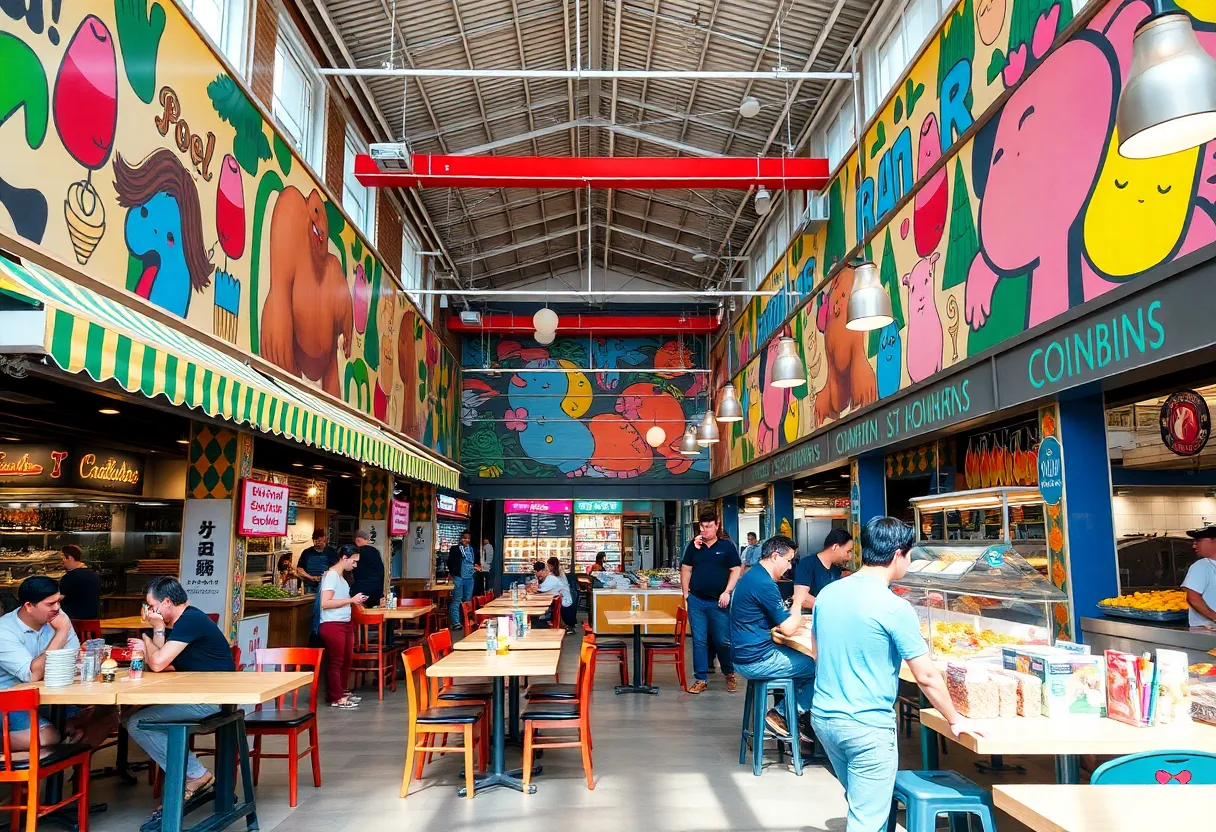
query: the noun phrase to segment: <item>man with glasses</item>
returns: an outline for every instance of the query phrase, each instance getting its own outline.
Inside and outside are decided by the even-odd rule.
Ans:
[[[799,717],[809,719],[815,674],[815,663],[812,658],[789,647],[773,643],[771,632],[775,627],[786,636],[794,635],[802,625],[801,616],[786,609],[776,582],[788,571],[797,552],[796,542],[785,536],[773,536],[762,545],[756,566],[746,571],[736,584],[730,610],[731,647],[735,671],[750,680],[793,679]],[[774,708],[766,716],[767,726],[780,736],[789,738],[791,730],[782,714]],[[810,741],[807,731],[799,733],[804,741]]]

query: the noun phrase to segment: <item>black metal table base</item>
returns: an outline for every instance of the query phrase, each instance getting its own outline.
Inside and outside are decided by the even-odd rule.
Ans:
[[[974,764],[977,770],[981,773],[1009,773],[1026,774],[1026,768],[1016,764],[1008,765],[1004,763],[1003,755],[991,755],[989,763],[977,762]]]
[[[474,781],[475,794],[485,789],[496,787],[507,787],[525,793],[525,789],[522,779],[523,769],[515,769],[499,773],[489,773],[475,776]],[[532,770],[532,776],[536,776],[542,773],[544,767],[534,766]],[[533,795],[536,791],[536,785],[531,783],[526,788],[526,793]],[[468,794],[466,788],[461,788],[458,793],[460,797],[464,797]]]
[[[643,685],[631,684],[629,685],[617,685],[614,690],[616,694],[629,693],[636,693],[656,695],[660,692],[658,687],[653,685]]]
[[[634,666],[634,673],[632,683],[627,685],[617,685],[613,691],[618,695],[624,693],[637,693],[655,695],[659,694],[659,687],[642,683],[643,676],[642,671],[642,659],[643,647],[641,626],[635,624],[633,630]]]

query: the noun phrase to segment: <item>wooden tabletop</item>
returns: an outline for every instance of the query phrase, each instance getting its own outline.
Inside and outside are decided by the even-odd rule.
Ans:
[[[189,672],[150,674],[145,672],[144,680],[155,677],[155,685],[129,683],[125,686],[115,683],[118,688],[117,705],[180,704],[257,705],[311,683],[314,675],[310,672],[239,672]]]
[[[435,605],[431,604],[426,606],[422,606],[387,608],[382,607],[366,610],[370,613],[380,613],[385,619],[398,620],[416,620],[424,617],[435,609]]]
[[[486,605],[475,611],[475,615],[483,617],[510,616],[517,610],[522,611],[528,615],[542,615],[551,608],[551,602],[536,604],[521,604],[517,606],[504,606]]]
[[[640,610],[636,612],[632,612],[625,610],[608,610],[603,612],[605,620],[609,625],[620,626],[637,626],[674,624],[676,620],[673,616],[660,610]]]
[[[976,720],[975,725],[985,735],[980,738],[967,733],[956,739],[944,719],[936,709],[921,709],[919,718],[923,725],[981,756],[996,754],[1021,755],[1120,755],[1143,752],[1182,749],[1216,752],[1216,726],[1199,723],[1146,727],[1136,727],[1107,718],[1081,716],[1052,718],[1044,717],[1014,717]]]
[[[565,633],[564,628],[533,628],[528,631],[523,639],[516,638],[509,641],[509,649],[513,651],[518,650],[560,650]],[[453,645],[454,649],[465,651],[476,650],[485,651],[485,630],[481,629],[473,632],[458,641]]]
[[[772,638],[775,643],[787,646],[814,658],[813,643],[809,628],[809,622],[810,616],[803,616],[806,627],[801,629],[791,636],[786,636],[774,627],[772,631]],[[915,678],[906,662],[901,662],[899,674],[899,680],[915,684]]]
[[[114,631],[129,630],[137,630],[151,628],[152,625],[140,616],[127,616],[123,617],[107,618],[100,621],[101,629]]]
[[[431,677],[449,677],[460,678],[494,676],[506,677],[515,676],[545,676],[556,672],[561,650],[513,650],[502,656],[489,656],[484,649],[480,651],[465,650],[454,652],[427,667],[426,674]]]
[[[24,683],[14,686],[11,690],[22,690],[35,689],[39,690],[39,700],[41,705],[118,705],[118,695],[120,690],[149,687],[161,680],[161,674],[144,673],[142,680],[132,681],[128,679],[128,671],[124,668],[119,670],[113,683],[94,682],[86,684],[75,683],[71,685],[58,687],[47,687],[44,681]]]
[[[1216,786],[1137,785],[1133,786],[1053,785],[1019,785],[993,786],[994,805],[1037,832],[1142,832],[1163,823],[1176,824],[1184,828],[1199,828],[1202,822],[1210,823],[1216,801]]]

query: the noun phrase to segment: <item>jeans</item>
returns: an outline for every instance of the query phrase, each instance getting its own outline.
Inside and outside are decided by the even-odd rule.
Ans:
[[[320,626],[319,634],[324,644],[327,669],[326,682],[326,698],[330,705],[341,700],[346,696],[352,663],[354,640],[354,625],[349,621],[343,622],[323,622]]]
[[[145,722],[200,720],[220,712],[219,705],[197,704],[169,705],[165,704],[144,707],[123,718],[123,722],[130,736],[164,771],[168,771],[168,738],[166,732],[143,727]],[[207,772],[193,753],[187,753],[186,776],[189,780],[199,779]]]
[[[811,710],[814,687],[815,663],[812,658],[785,646],[777,646],[768,657],[760,661],[746,664],[741,663],[734,666],[738,673],[750,680],[765,680],[791,678],[794,682],[798,713],[807,713]]]
[[[453,589],[451,597],[450,614],[451,627],[458,628],[463,625],[460,608],[461,602],[470,602],[473,596],[474,578],[467,579],[458,577],[453,579]]]
[[[719,607],[716,600],[707,601],[689,593],[687,600],[689,624],[693,638],[694,675],[696,680],[707,681],[708,669],[708,644],[712,641],[723,674],[733,674],[734,670],[731,658],[729,635],[729,616],[727,611]]]
[[[895,727],[875,728],[848,718],[813,718],[812,726],[830,761],[837,778],[844,787],[848,805],[847,832],[880,832],[887,829],[898,765]]]

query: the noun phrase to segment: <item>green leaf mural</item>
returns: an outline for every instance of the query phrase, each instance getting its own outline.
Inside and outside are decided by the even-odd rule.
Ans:
[[[1056,33],[1062,30],[1073,17],[1072,3],[1059,0],[1013,0],[1009,28],[1008,51],[1012,52],[1023,46],[1029,47],[1037,23],[1040,17],[1049,12],[1053,6],[1059,5],[1060,9],[1056,29]]]
[[[902,95],[897,95],[893,107],[893,121],[897,126],[902,120],[904,115]]]
[[[996,48],[993,52],[986,72],[986,83],[991,86],[1000,75],[1007,63],[1007,59],[1005,54],[1000,48]]]
[[[347,275],[347,252],[341,236],[346,229],[346,221],[338,205],[326,200],[325,205],[329,229],[329,239],[337,249],[341,262],[343,275]]]
[[[880,120],[875,126],[875,136],[873,145],[870,149],[869,158],[873,160],[886,144],[885,123]]]
[[[996,284],[991,303],[991,314],[980,329],[969,333],[967,339],[967,356],[975,355],[1007,339],[1011,338],[1025,330],[1028,306],[1030,272],[1015,276],[1001,278]],[[965,319],[962,326],[967,326]]]
[[[260,354],[260,336],[259,332],[260,314],[260,273],[262,265],[262,235],[264,224],[268,218],[267,205],[271,195],[281,192],[284,187],[283,179],[272,169],[268,169],[259,182],[253,209],[253,225],[252,230],[253,256],[250,266],[250,296],[251,312],[249,316],[250,328],[250,349],[252,354],[256,355]]]
[[[939,31],[939,58],[937,67],[936,88],[941,91],[946,76],[962,59],[973,63],[975,50],[975,20],[973,10],[973,0],[966,0],[948,18]]]
[[[894,322],[897,329],[902,330],[905,324],[900,288],[900,281],[898,265],[895,258],[890,227],[888,226],[884,238],[882,260],[880,266],[880,281],[891,297]],[[869,331],[867,339],[867,357],[873,358],[877,353],[882,330],[877,329]]]
[[[31,48],[15,36],[0,31],[0,74],[5,80],[0,86],[0,126],[24,106],[25,112],[25,141],[32,150],[41,147],[47,133],[50,98],[47,77],[41,60]]]
[[[276,132],[273,136],[273,150],[275,158],[284,176],[289,176],[293,165],[294,157],[289,146],[284,141],[280,135]]]
[[[121,53],[126,76],[137,97],[145,103],[151,104],[156,93],[156,71],[159,46],[166,24],[165,9],[158,3],[153,3],[149,9],[148,0],[114,0],[115,19]]]
[[[848,250],[845,235],[845,221],[842,188],[842,179],[847,173],[836,177],[832,182],[829,189],[829,218],[827,224],[826,237],[823,264],[823,277],[826,277],[835,264],[843,260]]]
[[[905,89],[904,94],[907,101],[907,116],[910,120],[915,110],[916,105],[925,92],[925,86],[923,83],[914,85],[913,80],[908,78],[905,83]]]
[[[960,157],[956,157],[953,181],[953,191],[949,225],[949,236],[942,277],[942,289],[946,290],[965,283],[972,263],[979,250],[979,244],[972,212],[971,199]]]
[[[364,358],[368,368],[374,371],[379,370],[380,352],[380,336],[378,330],[379,307],[383,301],[381,297],[381,285],[383,270],[380,261],[372,259],[369,254],[365,262],[365,272],[372,274],[371,287],[371,303],[369,308],[364,341]]]
[[[240,166],[251,176],[256,177],[261,160],[271,160],[271,145],[266,135],[264,121],[259,111],[232,78],[226,75],[218,75],[207,87],[208,95],[219,118],[234,127],[233,155]]]

